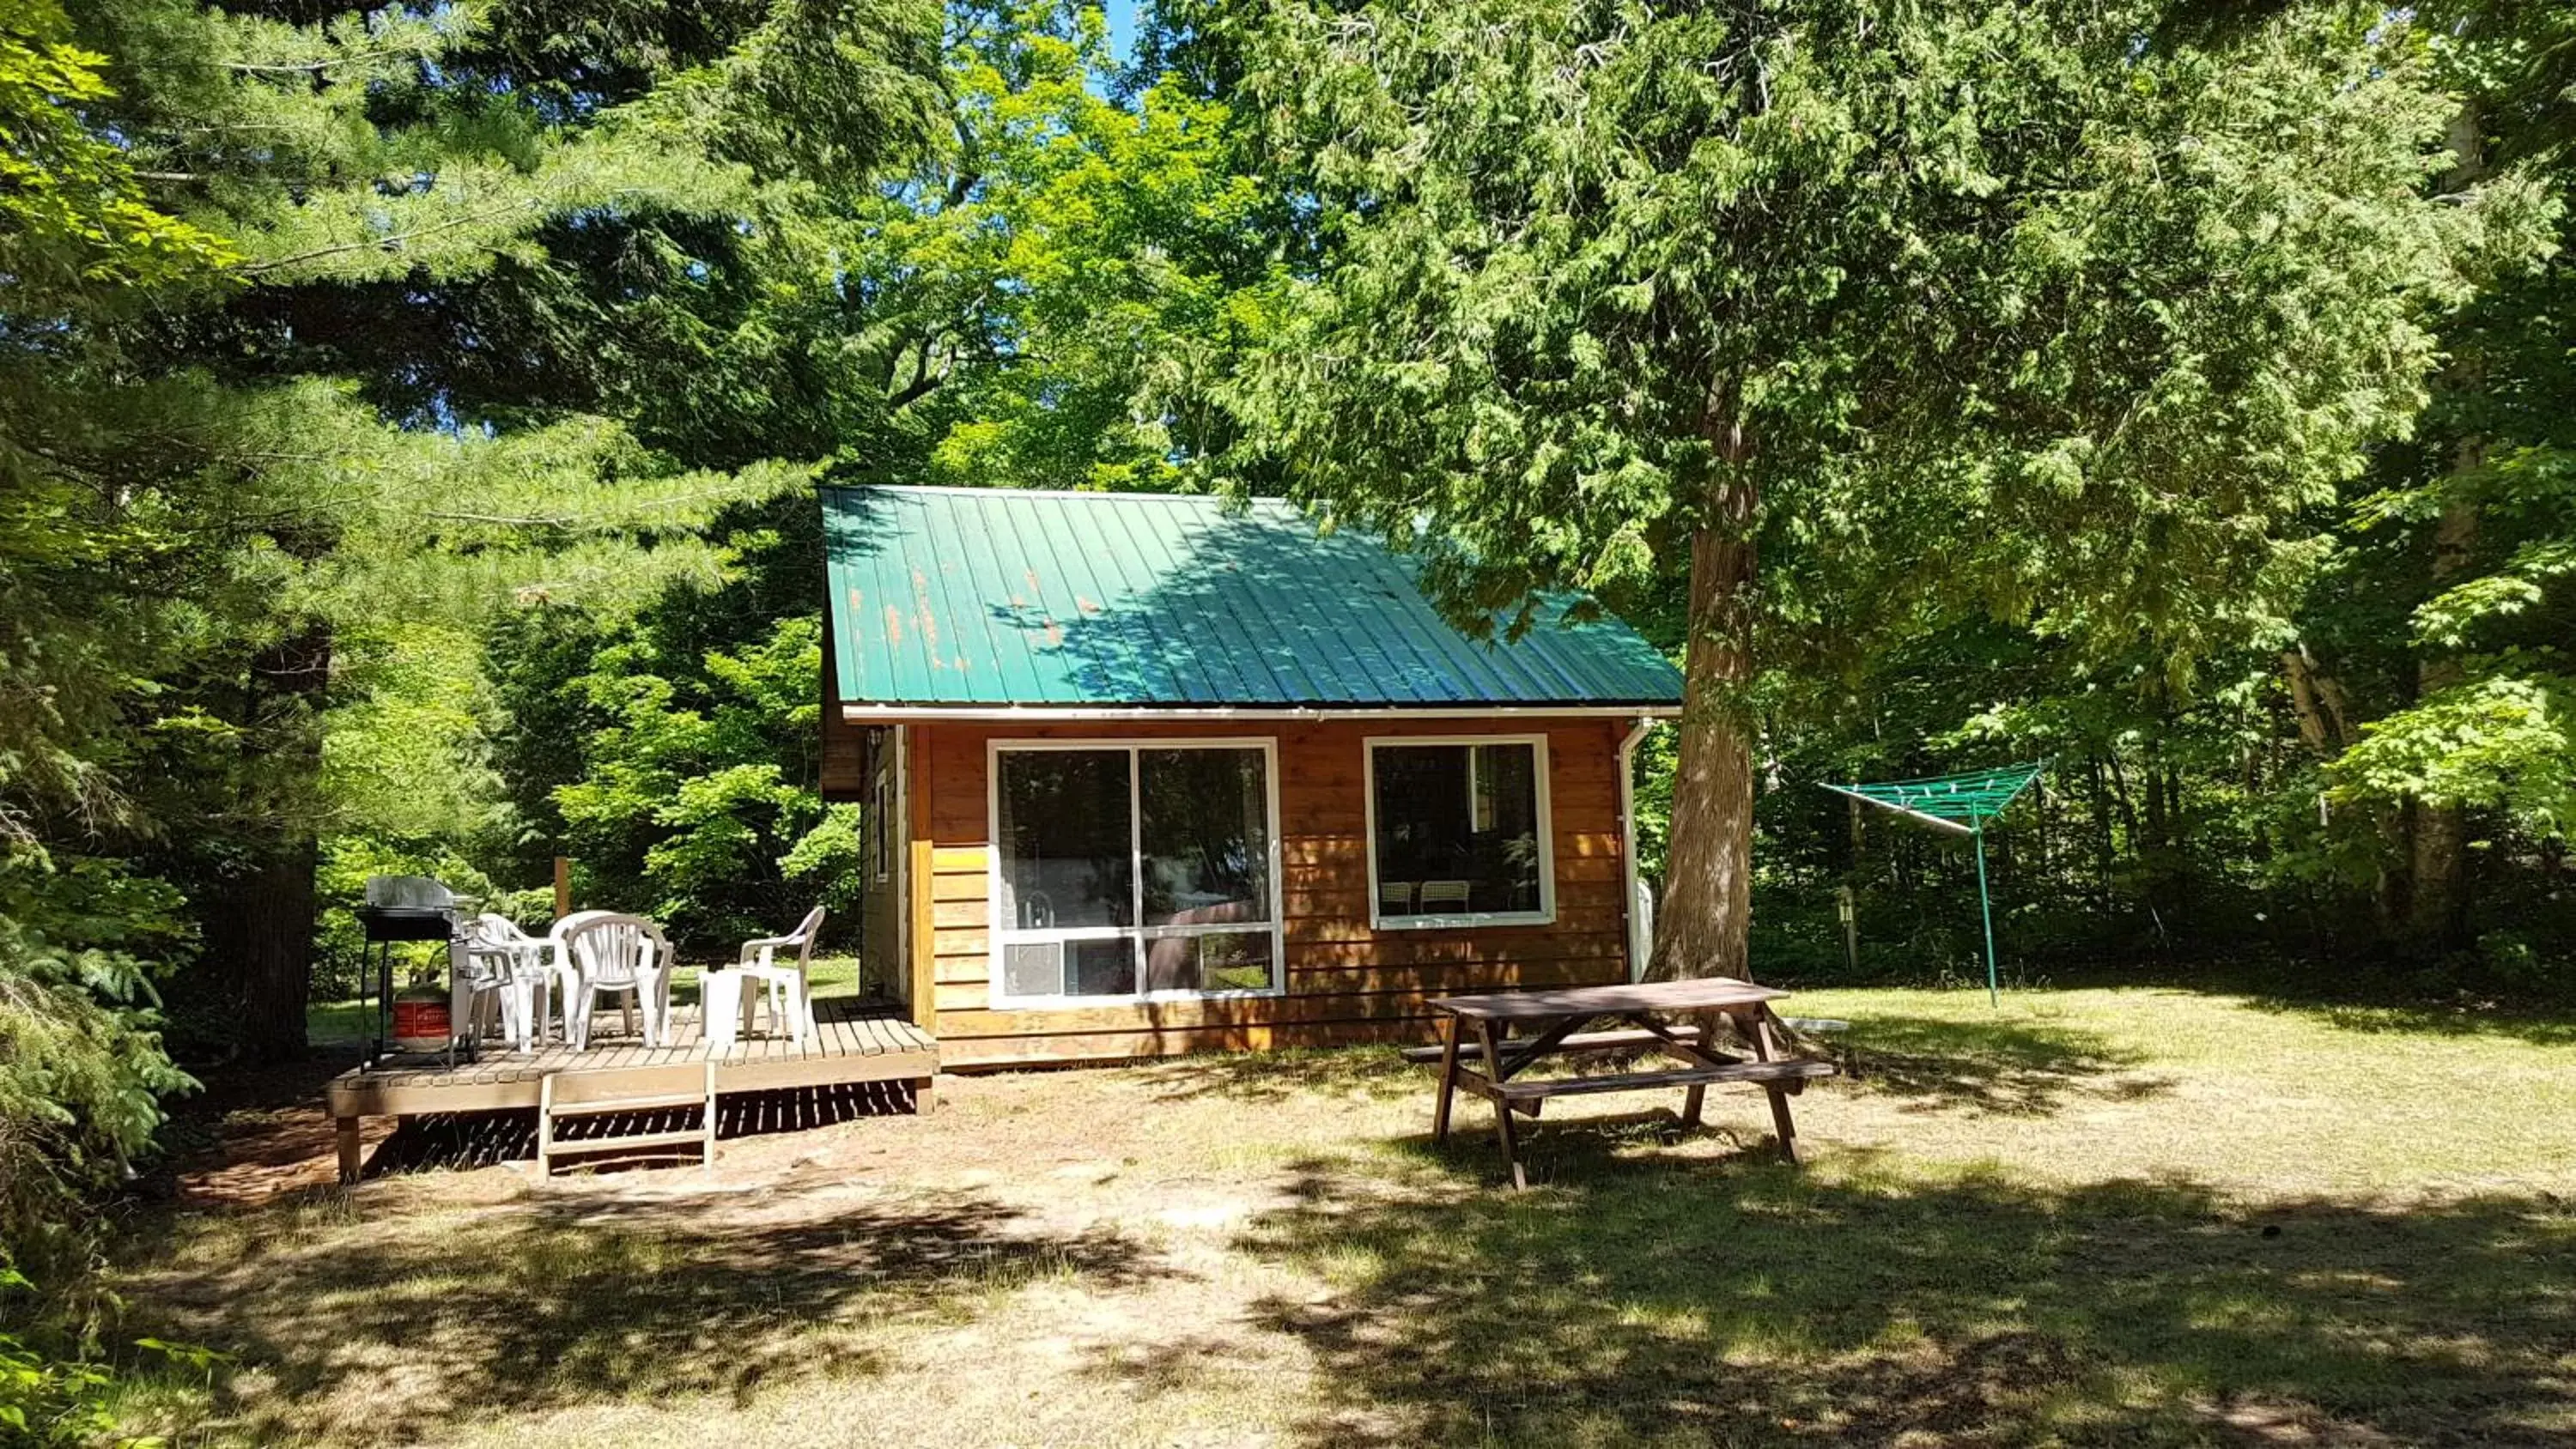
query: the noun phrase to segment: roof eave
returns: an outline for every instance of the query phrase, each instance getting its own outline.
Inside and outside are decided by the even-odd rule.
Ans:
[[[1230,721],[1258,720],[1311,721],[1346,719],[1458,719],[1555,717],[1630,718],[1671,718],[1680,715],[1681,705],[1675,701],[1528,703],[1507,704],[1303,704],[1130,706],[1126,705],[949,705],[922,703],[842,703],[842,720],[855,725],[927,723]]]

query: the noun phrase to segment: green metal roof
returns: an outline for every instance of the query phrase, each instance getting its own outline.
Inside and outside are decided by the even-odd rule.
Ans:
[[[1344,530],[1323,537],[1292,504],[1263,498],[1238,511],[1211,497],[879,486],[823,490],[830,621],[840,703],[905,706],[1386,707],[1676,706],[1681,677],[1654,647],[1613,619],[1565,625],[1562,599],[1517,643],[1475,641],[1444,620],[1417,588],[1412,563],[1371,538]]]

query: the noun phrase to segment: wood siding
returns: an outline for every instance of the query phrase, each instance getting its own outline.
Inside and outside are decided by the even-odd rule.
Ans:
[[[933,1012],[915,1016],[936,1031],[947,1067],[1159,1055],[1190,1051],[1430,1039],[1426,997],[1502,987],[1608,983],[1625,979],[1627,969],[1618,746],[1625,722],[1605,719],[1537,720],[1516,717],[1489,721],[1208,722],[1197,724],[914,726],[909,756],[918,860],[927,860],[927,882],[915,882],[916,946],[925,948]],[[1281,820],[1286,991],[1274,997],[1112,1003],[1076,1008],[993,1008],[990,1001],[988,744],[997,739],[1129,741],[1191,736],[1276,739]],[[1556,915],[1554,924],[1373,930],[1367,862],[1364,740],[1376,735],[1468,735],[1543,734],[1547,736]]]

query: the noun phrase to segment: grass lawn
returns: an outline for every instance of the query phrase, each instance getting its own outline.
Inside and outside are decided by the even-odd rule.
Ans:
[[[1818,991],[1793,998],[1800,1015],[1849,1018],[1857,1079],[1819,1085],[1797,1103],[1806,1167],[1773,1162],[1758,1093],[1712,1092],[1709,1130],[1684,1136],[1656,1097],[1562,1099],[1529,1139],[1534,1191],[1504,1191],[1481,1104],[1446,1151],[1428,1145],[1429,1075],[1378,1051],[1210,1059],[1110,1070],[947,1079],[936,1111],[728,1141],[712,1178],[688,1168],[531,1181],[523,1167],[412,1172],[232,1210],[176,1210],[120,1275],[134,1333],[186,1339],[231,1355],[210,1379],[166,1372],[128,1393],[129,1425],[191,1444],[760,1445],[2571,1444],[2576,1424],[2576,1023],[2281,1007],[2216,994],[2136,989],[2021,992],[1993,1013],[1981,993]]]

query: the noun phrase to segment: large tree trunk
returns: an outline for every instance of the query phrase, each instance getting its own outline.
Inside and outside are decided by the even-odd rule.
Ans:
[[[2280,655],[2303,743],[2321,760],[2334,760],[2357,741],[2358,731],[2345,689],[2302,641]],[[2374,919],[2383,938],[2404,932],[2411,889],[2410,839],[2411,810],[2377,810],[2374,827],[2383,844],[2372,896]]]
[[[2320,758],[2333,759],[2349,746],[2354,736],[2345,695],[2339,681],[2321,666],[2303,641],[2280,655],[2303,743]]]
[[[235,1013],[229,1034],[240,1061],[260,1063],[294,1059],[307,1051],[306,1015],[309,1004],[317,903],[316,883],[318,846],[310,833],[263,849],[223,882],[224,896],[206,903],[206,949],[227,1008]]]
[[[207,985],[231,1019],[226,1033],[239,1061],[266,1062],[292,1059],[305,1053],[316,923],[318,847],[307,804],[320,768],[319,697],[328,683],[334,642],[327,627],[318,625],[263,651],[252,661],[243,724],[256,757],[245,761],[242,780],[244,824],[265,812],[270,833],[252,843],[202,904]]]
[[[1666,893],[1657,915],[1657,940],[1647,975],[1655,980],[1710,975],[1750,978],[1748,934],[1751,909],[1754,778],[1749,687],[1754,674],[1753,629],[1757,559],[1753,536],[1756,490],[1740,468],[1728,467],[1712,488],[1708,511],[1692,538],[1683,714],[1670,822]]]

